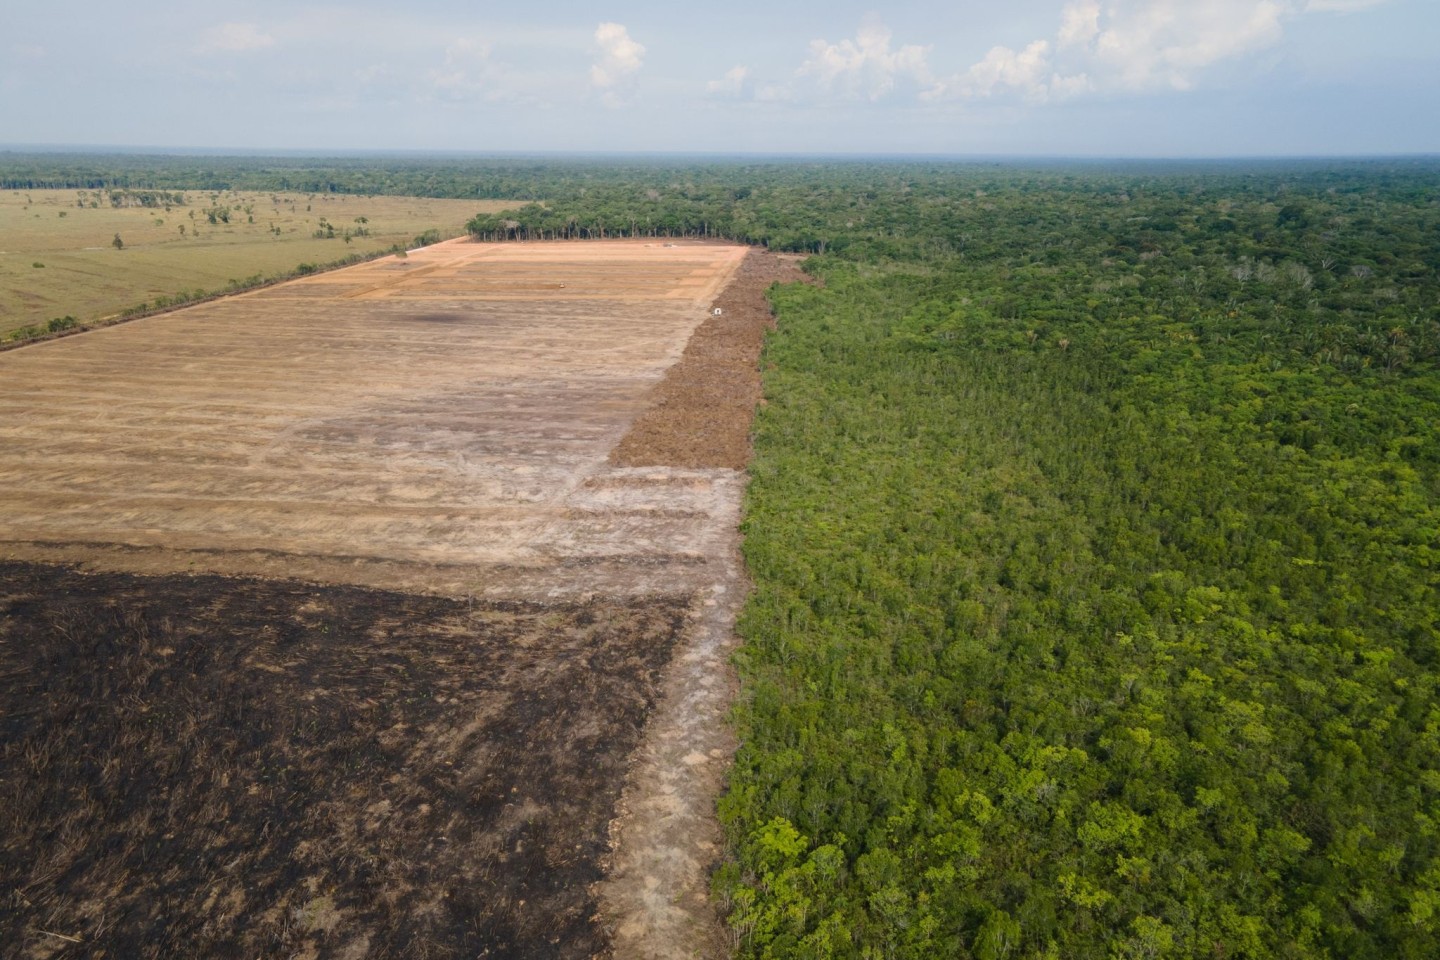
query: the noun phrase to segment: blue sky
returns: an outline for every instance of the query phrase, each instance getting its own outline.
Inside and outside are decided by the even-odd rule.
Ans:
[[[1304,155],[1440,152],[1440,3],[1435,0],[1038,0],[798,4],[729,0],[715,3],[441,2],[277,2],[93,4],[61,0],[11,7],[0,40],[0,143],[324,150],[595,151],[1012,154],[1130,156]]]

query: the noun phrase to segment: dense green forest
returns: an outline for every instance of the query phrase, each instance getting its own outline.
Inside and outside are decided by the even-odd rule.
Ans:
[[[778,289],[744,530],[755,593],[742,619],[740,753],[721,810],[732,854],[715,882],[744,958],[1436,957],[1440,933],[1440,198],[1440,161],[1072,163],[546,160],[344,162],[180,159],[157,175],[137,161],[82,156],[55,162],[0,156],[0,185],[190,189],[223,187],[432,193],[535,201],[511,215],[471,221],[480,238],[713,235],[815,254],[806,266],[824,285]]]
[[[1387,180],[1290,170],[1277,175],[958,177],[920,203],[944,210],[913,220],[906,247],[876,258],[872,240],[810,262],[825,287],[780,290],[744,536],[757,592],[744,618],[742,752],[722,811],[739,857],[718,880],[746,957],[1434,957],[1440,937],[1440,590],[1440,376],[1434,368],[1440,327],[1440,214],[1432,176]]]

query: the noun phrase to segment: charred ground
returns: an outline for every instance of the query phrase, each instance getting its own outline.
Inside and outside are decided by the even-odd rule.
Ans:
[[[0,576],[0,956],[590,957],[607,950],[591,886],[602,876],[609,821],[660,676],[686,623],[687,599],[668,597],[555,604],[479,603],[358,588],[216,577],[87,574],[65,567],[4,561]]]

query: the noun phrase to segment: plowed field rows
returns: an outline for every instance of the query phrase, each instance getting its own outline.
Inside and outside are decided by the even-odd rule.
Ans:
[[[288,575],[453,594],[649,593],[656,560],[676,559],[688,572],[727,525],[734,477],[705,471],[662,474],[606,467],[605,461],[739,262],[744,249],[719,245],[609,244],[480,245],[458,242],[0,356],[0,540],[27,557],[73,559],[140,572],[187,570]],[[670,592],[695,580],[672,569],[662,579]],[[535,588],[555,568],[584,571]]]

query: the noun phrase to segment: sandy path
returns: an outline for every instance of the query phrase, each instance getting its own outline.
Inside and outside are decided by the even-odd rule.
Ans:
[[[709,900],[709,875],[721,856],[722,838],[714,807],[736,748],[726,718],[736,687],[729,659],[736,645],[734,626],[748,586],[739,552],[739,509],[755,408],[761,397],[759,358],[765,334],[774,325],[766,292],[772,284],[807,281],[794,258],[752,251],[711,307],[718,308],[692,336],[683,354],[652,392],[649,405],[611,454],[611,463],[709,470],[716,483],[728,478],[734,515],[714,556],[713,580],[698,595],[690,629],[665,676],[661,703],[650,717],[621,801],[621,815],[611,829],[615,853],[601,895],[617,957],[651,960],[729,956],[729,938]]]

